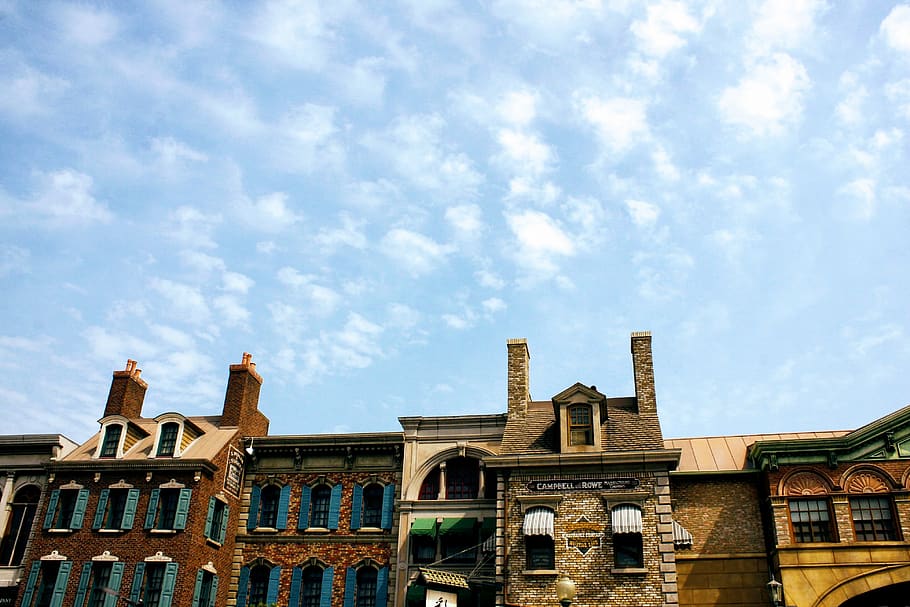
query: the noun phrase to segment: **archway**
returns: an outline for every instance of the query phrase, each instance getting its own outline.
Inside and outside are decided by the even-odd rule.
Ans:
[[[910,582],[904,582],[869,591],[854,597],[841,604],[841,607],[910,607]]]

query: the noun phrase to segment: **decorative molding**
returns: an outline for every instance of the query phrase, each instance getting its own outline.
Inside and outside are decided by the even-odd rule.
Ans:
[[[217,575],[217,571],[215,567],[214,566],[212,561],[207,561],[209,562],[200,569],[202,569],[214,575]]]
[[[785,495],[796,496],[824,495],[829,492],[825,482],[818,474],[810,472],[799,472],[790,477],[787,481]]]
[[[97,561],[106,562],[115,562],[120,561],[118,557],[111,555],[110,551],[105,550],[101,555],[95,556],[91,558],[92,561],[99,562]]]
[[[147,557],[143,560],[146,562],[171,562],[173,561],[172,557],[165,556],[162,551],[157,551],[154,556]]]
[[[40,561],[64,561],[69,560],[64,556],[59,554],[58,550],[52,550],[50,554],[40,557]]]
[[[887,493],[889,490],[889,485],[883,478],[871,472],[861,472],[852,476],[846,486],[847,493]]]
[[[75,480],[73,480],[68,483],[62,485],[58,488],[62,490],[66,490],[73,489],[80,490],[84,488],[84,486],[75,482]]]
[[[111,489],[130,489],[134,488],[134,485],[125,482],[125,479],[121,479],[116,483],[112,484],[108,487]]]
[[[176,480],[172,478],[167,482],[160,485],[159,484],[159,488],[164,489],[180,489],[185,488],[185,484],[177,482]]]

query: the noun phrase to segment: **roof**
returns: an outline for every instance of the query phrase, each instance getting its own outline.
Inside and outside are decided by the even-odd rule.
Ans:
[[[847,435],[850,431],[822,431],[818,432],[804,432],[707,437],[664,439],[664,446],[669,449],[680,449],[682,453],[676,472],[717,472],[750,470],[751,466],[747,458],[747,453],[750,446],[758,441],[830,438]]]
[[[420,568],[419,572],[425,584],[431,584],[459,588],[469,588],[466,576],[461,574],[446,571],[442,571],[424,568]]]

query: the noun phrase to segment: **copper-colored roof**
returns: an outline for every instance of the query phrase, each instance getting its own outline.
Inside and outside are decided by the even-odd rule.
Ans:
[[[681,449],[681,456],[677,472],[711,472],[745,470],[751,468],[746,456],[748,448],[757,441],[840,437],[850,433],[846,431],[823,431],[821,432],[805,432],[707,437],[667,439],[663,442],[666,449]]]

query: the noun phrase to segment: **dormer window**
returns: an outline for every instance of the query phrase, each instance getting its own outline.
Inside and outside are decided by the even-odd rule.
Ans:
[[[123,432],[123,426],[119,424],[111,424],[106,426],[103,440],[98,458],[112,458],[117,457]]]
[[[161,425],[156,457],[173,457],[175,453],[180,426],[177,422],[168,422]]]
[[[569,444],[573,446],[580,445],[594,445],[594,438],[591,406],[587,405],[576,405],[569,407],[568,411],[569,415]]]

